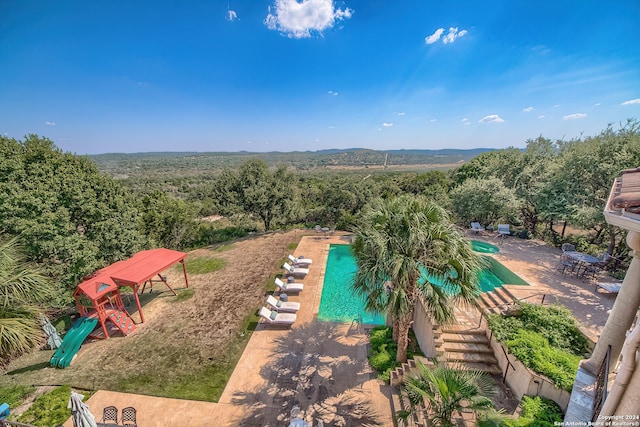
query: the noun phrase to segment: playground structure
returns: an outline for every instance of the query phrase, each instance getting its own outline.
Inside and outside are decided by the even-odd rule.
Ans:
[[[117,262],[96,272],[77,286],[73,294],[80,316],[65,336],[61,345],[50,360],[50,365],[62,368],[68,366],[87,336],[99,339],[108,339],[111,333],[120,330],[126,337],[136,329],[136,324],[126,309],[119,288],[126,286],[132,288],[141,324],[144,318],[138,293],[144,290],[147,283],[152,288],[154,282],[163,282],[173,294],[178,295],[160,273],[178,262],[182,264],[186,288],[188,288],[188,279],[184,260],[188,254],[163,248],[140,251],[127,260]],[[102,328],[94,329],[98,322]],[[157,275],[160,280],[152,279]]]

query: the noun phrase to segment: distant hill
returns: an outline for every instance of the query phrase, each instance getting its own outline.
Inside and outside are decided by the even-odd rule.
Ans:
[[[246,152],[152,152],[127,154],[123,153],[111,153],[87,156],[97,164],[100,170],[115,177],[128,177],[138,175],[185,175],[217,173],[225,167],[234,167],[251,158],[261,158],[270,166],[283,165],[295,170],[306,171],[319,169],[360,168],[394,168],[405,169],[411,167],[440,168],[449,169],[460,163],[468,161],[482,153],[494,150],[481,148],[464,150],[454,149],[428,150],[375,150],[359,148],[331,149],[315,151],[277,152],[258,153]]]

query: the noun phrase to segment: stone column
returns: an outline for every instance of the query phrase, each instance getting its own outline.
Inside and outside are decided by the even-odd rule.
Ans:
[[[602,362],[606,356],[607,348],[611,344],[611,361],[610,368],[612,371],[619,356],[627,333],[632,324],[640,305],[640,234],[634,231],[629,231],[627,237],[627,245],[632,249],[632,260],[605,326],[590,358],[582,363],[582,367],[591,373],[596,375]]]

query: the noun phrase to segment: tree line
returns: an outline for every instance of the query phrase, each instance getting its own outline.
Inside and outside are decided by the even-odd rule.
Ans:
[[[204,246],[243,235],[250,231],[266,231],[296,227],[333,226],[342,230],[355,230],[366,207],[403,195],[420,196],[450,213],[453,221],[465,229],[471,221],[480,221],[484,226],[505,222],[513,225],[521,237],[539,237],[556,245],[569,238],[582,250],[592,252],[603,249],[618,257],[626,257],[625,232],[605,222],[602,212],[613,179],[623,169],[640,166],[640,123],[631,119],[616,129],[610,126],[597,135],[566,141],[540,137],[527,141],[525,150],[513,148],[484,152],[454,169],[422,172],[358,171],[294,171],[285,165],[271,166],[257,155],[248,156],[239,166],[219,168],[195,177],[187,171],[183,174],[145,179],[138,176],[120,179],[105,174],[90,158],[63,152],[45,137],[30,134],[21,140],[0,136],[0,240],[18,242],[25,259],[53,284],[46,306],[61,307],[70,302],[70,293],[84,277],[96,270],[145,248],[161,246],[181,250]],[[579,236],[564,235],[567,226],[581,229]],[[208,222],[201,218],[213,215],[224,216],[222,221]]]

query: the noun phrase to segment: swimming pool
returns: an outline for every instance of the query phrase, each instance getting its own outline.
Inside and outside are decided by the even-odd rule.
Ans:
[[[331,244],[326,266],[318,319],[325,321],[343,322],[362,321],[360,323],[382,325],[386,323],[384,314],[369,313],[364,310],[364,303],[358,296],[353,294],[351,290],[351,282],[357,269],[356,261],[351,252],[349,245],[335,245]]]
[[[496,246],[492,244],[483,241],[475,240],[471,240],[471,245],[473,250],[480,253],[498,253],[500,249]]]
[[[380,314],[368,313],[364,310],[364,304],[360,298],[352,293],[350,285],[357,268],[356,262],[349,245],[330,245],[326,268],[318,317],[319,320],[341,322],[350,322],[361,319],[362,323],[369,324],[385,324],[384,315]],[[489,256],[482,256],[485,266],[479,273],[479,287],[482,292],[489,292],[505,284],[514,285],[529,285],[523,279],[496,260]],[[429,279],[432,283],[436,281]]]

